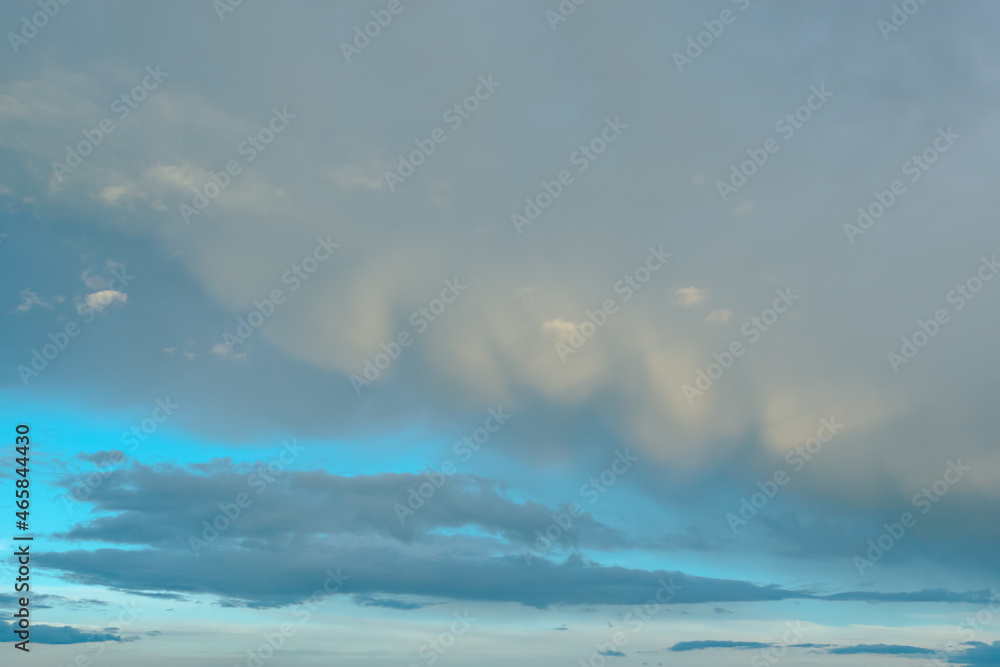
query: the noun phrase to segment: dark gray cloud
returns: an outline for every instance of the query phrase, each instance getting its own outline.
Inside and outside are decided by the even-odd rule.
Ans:
[[[904,592],[851,591],[827,595],[826,599],[837,601],[856,600],[871,602],[936,602],[986,604],[998,599],[991,590],[983,590],[959,592],[942,589],[924,589],[918,591]]]
[[[928,655],[939,653],[934,649],[905,645],[873,644],[861,644],[846,646],[834,646],[827,644],[804,643],[788,645],[792,648],[802,648],[819,649],[823,652],[835,655],[890,655],[913,656]],[[710,640],[681,641],[670,647],[670,651],[689,651],[720,648],[741,649],[759,649],[780,646],[777,644],[748,641]],[[992,648],[982,644],[971,649],[963,650],[960,654],[952,656],[951,662],[961,662],[961,658],[980,649],[979,657],[984,660],[1000,657],[1000,652],[994,653]],[[1000,664],[991,662],[969,663],[970,664]],[[995,644],[1000,649],[1000,641]]]
[[[141,591],[118,589],[112,588],[112,590],[116,590],[122,592],[128,592],[128,593],[152,598],[173,600],[182,601],[187,601],[191,599],[187,596],[171,593],[157,592]]]
[[[748,641],[707,640],[701,640],[697,641],[687,641],[679,642],[670,647],[670,651],[687,651],[718,648],[731,648],[742,649],[765,648],[771,646],[772,644]]]
[[[44,624],[33,624],[31,628],[31,641],[41,644],[73,644],[110,641],[119,642],[124,641],[120,635],[106,632],[93,632],[83,631],[71,626],[56,626]],[[15,625],[6,621],[0,621],[0,642],[13,642],[20,641],[13,633]]]
[[[647,601],[667,578],[682,586],[673,600],[679,603],[803,598],[813,594],[728,580],[693,577],[676,572],[653,572],[599,566],[574,555],[559,564],[534,551],[529,562],[519,549],[536,541],[535,532],[553,524],[553,514],[565,511],[531,502],[516,503],[503,496],[503,485],[476,476],[453,475],[402,525],[393,504],[406,501],[409,489],[430,483],[424,475],[396,474],[344,477],[321,472],[287,472],[271,478],[265,489],[247,481],[261,472],[254,465],[238,466],[224,459],[190,467],[134,465],[112,472],[86,501],[100,516],[58,535],[68,541],[96,540],[114,544],[148,546],[146,550],[119,549],[77,550],[36,555],[39,565],[61,570],[72,580],[162,596],[209,592],[240,605],[271,606],[295,603],[313,591],[327,569],[341,566],[350,577],[340,592],[399,606],[381,595],[416,595],[456,599],[512,601],[543,608],[552,604],[637,604]],[[560,543],[569,546],[627,547],[625,536],[584,514],[576,519]],[[220,504],[232,508],[241,492],[253,500],[212,539],[201,522],[224,516]],[[442,535],[439,528],[475,527],[482,535]],[[190,540],[208,538],[196,555]],[[268,578],[252,574],[269,571]]]
[[[951,664],[963,665],[967,667],[987,667],[1000,665],[1000,641],[989,644],[978,642],[967,642],[972,648],[965,649],[947,657]]]
[[[865,654],[906,655],[924,655],[936,653],[933,649],[904,645],[870,644],[859,644],[859,645],[839,647],[828,649],[830,654],[844,655]]]
[[[412,602],[389,598],[384,598],[367,595],[356,595],[351,599],[360,606],[367,606],[380,607],[392,609],[407,610],[419,609],[428,606],[427,604]]]
[[[560,563],[556,554],[525,550],[562,509],[531,502],[516,503],[505,497],[502,483],[464,474],[446,478],[443,485],[402,525],[392,505],[405,501],[409,489],[429,483],[424,475],[396,474],[345,477],[322,472],[289,471],[274,477],[258,495],[259,485],[246,483],[261,469],[220,459],[190,467],[133,465],[112,472],[85,502],[100,515],[57,536],[70,542],[93,540],[148,549],[110,548],[41,553],[34,558],[39,565],[63,571],[70,580],[163,597],[180,597],[195,593],[212,593],[234,605],[277,606],[298,602],[315,590],[329,568],[341,567],[350,578],[338,592],[360,596],[359,601],[401,608],[395,596],[515,602],[542,608],[555,604],[639,604],[647,601],[666,579],[681,587],[671,601],[679,604],[802,599],[932,602],[986,602],[988,591],[953,592],[941,589],[902,593],[850,591],[828,595],[742,581],[689,576],[683,573],[599,566],[573,552]],[[562,545],[625,548],[633,545],[620,533],[583,514],[562,541]],[[253,499],[234,519],[226,519],[224,507],[232,511],[240,492]],[[443,534],[440,529],[475,528],[474,534]],[[218,533],[207,533],[204,523],[222,519]]]
[[[122,462],[125,458],[124,452],[120,450],[106,450],[89,453],[90,452],[81,452],[77,454],[77,458],[94,464],[98,466],[102,466],[110,464]]]
[[[31,603],[33,608],[48,608],[59,607],[82,608],[104,607],[109,606],[107,602],[95,599],[85,599],[71,598],[63,596],[50,594],[36,594],[31,596]],[[4,594],[0,594],[0,607],[15,607],[21,595]]]
[[[35,557],[39,566],[62,571],[69,581],[134,590],[200,592],[246,602],[251,606],[281,606],[301,602],[323,583],[328,569],[340,567],[349,578],[338,592],[365,595],[410,595],[444,599],[516,602],[541,609],[556,604],[641,604],[650,600],[666,581],[681,587],[671,602],[686,603],[752,601],[811,598],[813,594],[738,581],[696,577],[677,572],[636,570],[568,562],[557,564],[540,559],[529,567],[520,556],[461,558],[436,553],[433,558],[389,544],[371,548],[341,547],[304,538],[292,539],[287,550],[248,541],[245,547],[225,546],[197,558],[189,551],[161,549],[141,550],[106,549],[43,553]],[[268,572],[265,578],[253,573]]]
[[[223,533],[223,541],[281,539],[298,534],[379,534],[405,542],[437,540],[434,530],[473,527],[514,544],[533,544],[537,538],[535,531],[544,531],[568,507],[547,507],[531,501],[517,503],[506,497],[502,482],[469,475],[438,476],[439,489],[425,475],[399,474],[341,476],[320,472],[289,471],[279,475],[268,473],[264,465],[238,466],[225,459],[186,468],[171,466],[152,467],[136,463],[129,468],[111,471],[86,500],[96,512],[111,514],[79,524],[57,536],[69,540],[87,540],[155,546],[188,546],[190,536],[203,537],[206,521],[211,524],[227,507],[240,514]],[[588,512],[573,519],[570,529],[560,530],[556,542],[567,547],[585,546],[612,549],[629,544],[622,532],[596,521]],[[250,501],[244,509],[237,505],[241,493]],[[75,480],[67,476],[61,483],[69,489]]]

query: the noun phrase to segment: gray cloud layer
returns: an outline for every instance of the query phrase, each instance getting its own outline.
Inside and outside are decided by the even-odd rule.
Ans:
[[[575,553],[557,563],[554,552],[532,551],[526,560],[521,549],[536,540],[535,530],[552,524],[552,513],[564,511],[530,502],[516,503],[500,495],[491,480],[467,476],[451,477],[411,519],[412,523],[402,527],[392,507],[410,488],[427,480],[423,475],[384,475],[344,477],[321,472],[284,472],[258,494],[249,483],[255,466],[239,468],[229,461],[217,460],[187,469],[170,466],[156,468],[138,464],[112,472],[86,501],[99,516],[57,536],[71,542],[80,540],[148,547],[140,550],[107,548],[39,553],[34,559],[42,566],[62,571],[72,581],[138,592],[209,593],[255,606],[278,606],[301,601],[318,587],[330,570],[341,568],[349,578],[338,592],[356,595],[358,603],[406,609],[416,605],[382,596],[418,596],[466,600],[511,601],[542,608],[556,604],[638,604],[647,602],[666,581],[679,587],[671,602],[686,603],[807,599],[930,602],[983,602],[989,599],[986,591],[925,590],[912,593],[847,592],[831,595],[733,580],[698,577],[674,571],[653,571],[597,565]],[[630,548],[634,543],[584,514],[564,540],[564,547]],[[240,492],[252,499],[234,518],[225,519],[224,511],[236,512]],[[475,528],[472,534],[442,534],[441,530]],[[218,522],[216,533],[204,524]]]

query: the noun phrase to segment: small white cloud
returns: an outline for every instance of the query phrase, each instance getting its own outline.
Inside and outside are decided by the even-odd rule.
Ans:
[[[234,353],[229,344],[221,342],[213,345],[210,351],[213,354],[224,358],[228,358],[237,361],[244,361],[247,357],[247,353]]]
[[[707,178],[704,174],[699,172],[694,175],[692,180],[696,185],[700,185],[704,184],[707,180]]]
[[[80,277],[88,288],[94,290],[101,290],[107,287],[108,285],[107,281],[101,276],[91,276],[89,270],[85,270]]]
[[[168,354],[172,354],[178,349],[175,347],[167,347],[162,349],[162,351]]]
[[[110,205],[116,205],[125,195],[130,193],[134,188],[129,185],[106,186],[100,193],[100,198],[106,203]]]
[[[714,309],[705,319],[706,322],[725,322],[729,320],[732,314],[731,311],[724,309]]]
[[[571,322],[558,318],[543,322],[543,330],[554,334],[559,342],[567,342],[570,337],[576,332],[577,325]]]
[[[128,185],[126,200],[144,201],[154,210],[168,210],[167,203],[178,195],[190,203],[192,189],[202,191],[206,184],[215,183],[211,172],[189,163],[171,165],[161,163],[145,170],[134,184]],[[251,173],[241,172],[238,178],[242,186],[238,188],[222,186],[218,195],[213,198],[214,205],[260,212],[288,205],[289,191],[274,186]],[[238,177],[232,177],[229,183],[234,183]]]
[[[25,289],[21,291],[20,296],[24,301],[16,307],[16,311],[23,312],[30,310],[33,306],[42,306],[47,308],[51,308],[49,303],[40,299],[38,295],[29,289]]]
[[[183,355],[186,359],[190,360],[194,360],[196,357],[195,353],[188,351],[184,352],[183,351]]]
[[[676,289],[673,296],[673,302],[678,305],[689,307],[697,306],[707,300],[709,289],[700,289],[692,286]]]
[[[85,298],[85,304],[91,309],[99,312],[116,301],[123,303],[127,303],[127,294],[114,290],[103,290],[89,294]]]
[[[145,174],[146,178],[152,181],[157,185],[165,189],[186,192],[203,185],[209,175],[201,169],[190,164],[174,165],[159,164],[147,170]]]
[[[745,203],[735,208],[734,210],[737,215],[746,215],[752,210],[753,206],[751,203]]]

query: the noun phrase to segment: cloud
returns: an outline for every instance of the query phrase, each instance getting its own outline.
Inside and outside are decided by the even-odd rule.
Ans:
[[[100,197],[101,200],[110,205],[116,204],[124,197],[135,192],[136,190],[135,186],[131,184],[109,186],[100,191]]]
[[[679,586],[674,602],[683,603],[811,598],[813,594],[738,581],[695,577],[678,572],[648,571],[599,566],[572,555],[560,564],[535,553],[529,564],[520,549],[535,543],[537,526],[549,525],[552,515],[567,508],[507,500],[497,482],[469,475],[452,475],[420,511],[398,518],[408,491],[426,481],[424,475],[400,474],[343,477],[321,472],[285,471],[258,494],[248,482],[257,467],[218,460],[197,466],[198,473],[168,465],[155,468],[136,463],[128,468],[110,471],[86,501],[99,516],[55,537],[71,541],[94,541],[147,548],[76,550],[37,554],[39,565],[64,571],[71,581],[126,590],[181,593],[204,592],[258,606],[275,606],[297,602],[315,588],[310,582],[335,563],[352,576],[343,592],[379,600],[384,596],[416,595],[453,599],[512,601],[541,608],[556,604],[637,604],[647,601],[668,579]],[[562,552],[588,546],[606,550],[628,546],[627,537],[584,513],[555,540]],[[193,550],[191,538],[204,537],[205,525],[240,493],[249,493],[253,503],[211,543]],[[481,537],[439,532],[474,526]],[[273,573],[265,579],[252,574],[263,570]],[[327,512],[328,507],[351,508],[343,512]],[[72,485],[72,475],[60,483]]]
[[[543,330],[554,334],[558,342],[566,343],[577,330],[577,325],[571,322],[558,318],[547,321],[543,323]]]
[[[99,312],[105,309],[106,307],[115,302],[127,303],[127,294],[114,290],[103,290],[89,294],[85,298],[85,303],[86,307]]]
[[[837,655],[860,655],[864,654],[879,655],[926,655],[938,653],[935,649],[905,645],[869,644],[861,644],[837,647],[826,644],[803,643],[789,645],[794,648],[804,648],[825,649],[827,653]],[[720,648],[747,649],[756,649],[780,646],[779,644],[748,641],[706,640],[679,642],[670,647],[670,651],[687,651]],[[952,662],[960,662],[959,656],[954,656]],[[989,656],[991,652],[987,651],[981,655]],[[995,644],[1000,649],[1000,641]],[[982,664],[1000,664],[987,662]],[[995,655],[1000,656],[1000,651]]]
[[[949,663],[963,665],[967,667],[994,667],[1000,664],[1000,641],[996,641],[991,644],[987,644],[980,642],[968,642],[972,647],[956,653],[948,657]]]
[[[510,402],[522,421],[488,454],[501,470],[582,475],[609,443],[639,443],[646,463],[621,489],[699,530],[668,535],[611,497],[597,524],[667,546],[747,553],[734,572],[786,572],[787,556],[814,581],[831,577],[830,560],[880,534],[881,517],[895,516],[937,473],[930,470],[960,450],[977,469],[877,566],[907,591],[955,570],[974,588],[997,572],[997,467],[995,414],[983,397],[997,395],[993,282],[897,376],[881,360],[911,324],[946,306],[942,295],[976,267],[963,264],[996,244],[985,158],[997,150],[990,109],[997,47],[981,29],[997,11],[987,6],[906,25],[906,38],[927,45],[906,62],[886,57],[878,36],[847,56],[850,84],[728,204],[729,209],[754,197],[757,226],[734,225],[713,184],[808,86],[802,68],[773,68],[774,62],[835,62],[859,25],[872,27],[881,9],[867,6],[862,21],[831,5],[798,12],[760,6],[755,20],[736,26],[750,42],[772,28],[805,38],[781,42],[783,50],[740,51],[743,40],[717,40],[712,57],[741,64],[680,77],[685,105],[670,104],[672,91],[647,84],[673,65],[659,47],[664,35],[638,29],[626,45],[585,37],[628,24],[629,13],[604,14],[553,60],[533,41],[509,59],[508,36],[534,34],[519,12],[489,14],[496,36],[474,12],[442,17],[440,39],[426,40],[418,21],[409,41],[383,38],[368,64],[409,62],[405,77],[385,70],[386,94],[371,84],[372,67],[343,67],[336,87],[317,85],[316,63],[295,50],[246,48],[252,31],[219,31],[212,53],[244,53],[228,87],[202,75],[156,91],[51,198],[38,168],[63,154],[64,143],[103,115],[116,83],[103,66],[144,61],[148,44],[136,44],[93,65],[73,39],[35,40],[44,56],[0,81],[5,175],[18,197],[1,205],[20,208],[23,194],[38,198],[6,243],[5,283],[17,285],[31,267],[51,267],[50,285],[32,285],[46,295],[79,276],[78,256],[115,245],[142,262],[144,299],[130,301],[114,334],[89,337],[80,353],[60,357],[47,399],[122,409],[154,387],[178,388],[192,438],[239,448],[278,428],[330,442],[404,433],[429,424],[427,438],[447,443],[479,406]],[[850,219],[844,196],[863,195],[946,121],[970,135],[905,197],[907,228],[876,227],[852,244],[828,242]],[[470,70],[503,65],[518,89],[504,88],[393,193],[371,187],[376,155],[393,164],[436,124],[448,103],[470,93],[440,69],[457,62]],[[796,447],[801,417],[830,409],[864,417],[779,494],[735,544],[712,526]],[[316,234],[345,231],[344,257],[325,263],[254,336],[261,364],[186,363],[182,354],[203,360],[221,332],[281,283],[281,273],[305,257]],[[228,92],[266,88],[270,76],[302,117],[201,213],[197,225],[184,226],[177,210],[261,123],[254,106]],[[781,319],[693,406],[678,391],[728,343],[723,326],[704,327],[703,315],[721,302],[749,319],[770,305],[774,289],[787,283],[802,294],[802,308]],[[519,237],[508,216],[552,177],[612,106],[635,125]],[[362,399],[354,396],[348,379],[436,295],[443,275],[468,277],[470,292],[439,318]],[[338,539],[375,535],[390,549],[442,548],[433,533],[460,515],[449,503],[448,517],[414,520],[412,535],[396,534],[367,516],[340,520]],[[569,364],[560,364],[551,344],[607,297],[619,298],[620,312]],[[626,304],[613,287],[648,242],[677,242],[675,258]],[[494,537],[459,542],[476,549],[513,544],[508,534],[534,513],[483,500],[467,524]],[[328,21],[301,21],[283,6],[240,18],[278,25],[294,17],[302,45],[321,44],[322,26],[350,16],[333,7]],[[686,319],[657,299],[669,286],[712,285],[712,302]],[[649,4],[649,26],[693,26],[702,19],[671,3]],[[19,330],[30,318],[8,318],[11,349],[27,352],[46,340],[47,330]],[[141,340],[157,349],[190,336],[199,342],[168,355],[138,355],[121,364],[123,344]],[[942,271],[921,277],[891,246],[934,257]],[[156,14],[166,42],[190,28],[182,12]],[[145,509],[132,516],[118,509],[116,530],[147,536]],[[262,182],[289,194],[246,207]],[[326,546],[327,536],[307,524],[287,533]],[[498,484],[469,483],[468,497],[504,493]],[[324,498],[359,502],[358,488],[337,487]],[[895,575],[917,559],[929,563],[926,576]],[[872,123],[856,124],[855,100],[864,100]],[[247,515],[249,544],[268,530]],[[747,79],[742,67],[777,72],[764,81]],[[596,526],[578,536],[585,549],[599,540]],[[527,299],[511,294],[521,284],[541,287]],[[80,7],[84,21],[100,22],[99,9]],[[787,422],[797,427],[776,438],[770,425]],[[92,387],[96,399],[77,395],[80,386]],[[726,115],[736,98],[745,114]],[[700,499],[683,506],[680,490]],[[286,513],[286,504],[255,505]],[[362,91],[344,104],[342,90]],[[948,209],[961,199],[961,217]]]
[[[857,645],[832,648],[827,651],[831,654],[843,655],[856,654],[874,654],[897,655],[923,655],[936,653],[933,649],[904,645],[870,644],[859,644]]]
[[[15,308],[16,312],[25,312],[29,310],[34,306],[41,306],[47,308],[51,308],[51,305],[47,302],[39,298],[38,294],[28,289],[21,290],[20,296],[22,299],[22,303]]]
[[[154,182],[162,187],[187,192],[203,185],[210,176],[205,170],[188,163],[174,165],[158,164],[150,168],[147,172],[147,177]]]
[[[689,641],[679,642],[670,647],[670,651],[687,651],[720,648],[733,648],[742,649],[765,648],[773,645],[771,644],[751,641],[701,640],[699,641]]]
[[[49,594],[34,595],[31,599],[33,607],[49,609],[57,607],[92,609],[96,607],[104,607],[109,606],[107,602],[95,599],[79,598],[70,598],[62,596]],[[5,594],[0,594],[0,605],[7,606],[15,606],[21,596]]]
[[[678,572],[634,570],[593,565],[581,566],[570,559],[561,564],[538,559],[529,567],[519,555],[469,557],[451,556],[443,545],[436,549],[404,548],[401,544],[376,540],[318,539],[315,535],[302,543],[310,546],[293,549],[242,547],[229,543],[214,545],[197,557],[189,550],[171,548],[136,550],[117,549],[75,550],[38,554],[38,563],[45,568],[62,571],[67,580],[82,584],[142,591],[169,591],[198,592],[240,601],[251,607],[278,607],[302,602],[322,582],[325,572],[335,564],[352,578],[341,587],[344,594],[378,596],[411,595],[436,599],[518,603],[541,609],[555,605],[644,604],[669,580],[682,587],[675,600],[679,604],[719,601],[760,601],[807,598],[810,594],[734,581],[695,577]],[[253,576],[264,568],[271,573],[267,578]]]
[[[686,307],[693,307],[702,304],[708,297],[709,289],[702,289],[691,286],[676,289],[673,294],[673,302],[678,305]]]
[[[704,320],[708,322],[727,322],[732,315],[731,311],[724,309],[714,309]]]
[[[86,499],[96,517],[55,535],[56,539],[124,545],[121,549],[72,550],[37,554],[36,560],[45,567],[62,570],[70,581],[131,591],[212,594],[254,606],[278,606],[299,601],[316,587],[311,583],[332,565],[342,566],[352,578],[342,592],[377,601],[411,595],[460,600],[510,601],[541,608],[557,604],[641,604],[669,579],[679,587],[673,600],[676,604],[797,599],[854,600],[907,599],[924,602],[982,601],[986,592],[958,594],[942,590],[911,593],[850,592],[827,596],[740,581],[697,577],[678,572],[602,566],[577,556],[578,549],[618,550],[637,547],[626,535],[584,513],[554,540],[556,547],[546,554],[530,551],[530,563],[521,548],[533,548],[538,527],[550,524],[553,514],[567,510],[530,501],[516,502],[505,496],[503,483],[472,475],[452,474],[422,507],[406,513],[408,492],[428,480],[423,474],[392,474],[341,476],[324,472],[287,470],[260,489],[262,464],[237,465],[230,460],[218,459],[186,468],[140,464],[106,472],[103,483]],[[208,545],[191,541],[205,538],[206,525],[220,514],[220,504],[231,503],[241,493],[249,494],[252,503]],[[59,485],[70,487],[75,479],[70,474]],[[259,571],[272,572],[268,578],[254,576]],[[329,507],[349,508],[331,513]]]
[[[827,599],[835,601],[861,600],[871,602],[927,602],[968,603],[982,605],[997,601],[998,597],[994,591],[985,589],[961,592],[951,591],[940,589],[923,589],[911,592],[893,592],[857,591],[832,594],[828,595]]]
[[[120,450],[113,449],[111,450],[104,450],[91,453],[85,452],[78,452],[77,458],[94,464],[99,467],[104,466],[110,463],[119,463],[125,460],[125,454]]]
[[[101,276],[90,275],[90,270],[84,270],[81,275],[81,279],[88,288],[92,290],[102,290],[108,286],[108,281]]]
[[[219,342],[214,344],[210,350],[211,354],[224,358],[231,359],[235,361],[241,361],[246,360],[248,356],[246,352],[235,353],[233,350],[231,345],[223,342]]]
[[[367,606],[388,608],[392,609],[407,610],[420,609],[429,605],[413,602],[407,602],[400,600],[389,598],[383,598],[367,595],[356,595],[352,597],[354,603],[360,606]]]
[[[552,508],[533,502],[516,503],[504,496],[504,487],[496,481],[469,475],[453,474],[426,505],[415,512],[406,507],[408,490],[428,481],[423,475],[403,474],[341,476],[318,472],[287,471],[255,500],[255,512],[249,512],[226,532],[227,539],[275,539],[287,534],[358,533],[370,532],[406,542],[435,540],[434,531],[474,526],[518,545],[535,543],[534,530],[551,522],[551,514],[566,508]],[[201,521],[218,513],[218,502],[248,490],[250,478],[257,466],[238,466],[223,459],[185,469],[176,467],[154,468],[139,463],[111,473],[86,501],[111,514],[85,524],[78,524],[62,535],[65,539],[137,544],[188,546],[188,534],[193,530],[200,534]],[[611,549],[628,544],[622,532],[597,522],[589,513],[583,513],[556,541],[562,547],[589,546]],[[291,513],[298,507],[297,518],[284,521],[285,528],[276,532],[272,515]],[[353,508],[351,512],[330,516],[321,509],[331,504]],[[74,478],[68,476],[62,483],[71,487]]]
[[[33,623],[31,629],[31,640],[40,644],[60,645],[110,641],[117,642],[124,641],[120,635],[106,632],[89,632],[70,626],[58,626]],[[13,633],[16,628],[12,622],[0,621],[0,642],[15,642],[20,641]]]
[[[643,140],[615,144],[627,169],[604,172],[601,189],[583,183],[588,171],[533,228],[529,245],[508,228],[506,214],[483,214],[483,202],[521,201],[539,182],[522,168],[524,154],[556,166],[581,139],[578,125],[492,125],[484,114],[467,124],[391,197],[370,202],[377,178],[428,126],[376,95],[348,108],[316,87],[302,90],[304,106],[338,110],[334,125],[311,125],[305,114],[199,216],[212,222],[178,234],[177,204],[188,199],[261,122],[203,80],[181,90],[164,86],[143,105],[142,133],[103,143],[60,194],[64,201],[106,212],[98,194],[119,202],[114,216],[83,215],[121,231],[122,243],[142,249],[152,273],[169,270],[184,288],[164,290],[160,316],[134,325],[152,337],[151,321],[215,331],[197,349],[209,348],[223,326],[214,317],[239,312],[281,284],[281,273],[300,260],[318,231],[345,230],[353,245],[341,263],[327,263],[257,335],[273,354],[268,372],[284,374],[284,396],[274,396],[266,379],[243,367],[246,390],[238,399],[225,386],[232,376],[191,373],[182,388],[201,409],[190,417],[198,432],[238,442],[256,428],[281,424],[313,434],[343,435],[383,414],[375,429],[403,431],[426,418],[426,407],[411,396],[430,395],[437,418],[458,419],[469,404],[508,401],[536,425],[508,454],[526,460],[559,456],[563,447],[589,447],[566,435],[560,422],[641,446],[659,460],[688,459],[709,470],[765,424],[776,393],[789,392],[792,412],[856,400],[852,396],[899,396],[897,411],[920,417],[918,387],[941,386],[937,381],[907,383],[898,393],[886,392],[887,377],[859,361],[884,356],[885,341],[898,341],[902,313],[882,317],[883,304],[865,303],[852,317],[875,327],[861,337],[833,316],[856,301],[857,286],[883,279],[869,264],[834,285],[818,278],[843,268],[839,248],[813,259],[817,270],[803,271],[800,258],[772,239],[816,240],[798,221],[823,210],[825,228],[837,228],[835,191],[865,190],[868,180],[844,154],[881,158],[883,151],[911,155],[912,132],[878,143],[857,134],[837,138],[837,158],[828,168],[841,179],[837,188],[791,186],[803,163],[776,159],[760,174],[791,199],[785,209],[767,212],[771,227],[722,246],[709,225],[686,225],[680,218],[711,220],[719,201],[706,195],[743,140],[775,119],[752,114],[720,133],[713,115],[671,109],[669,121],[645,126]],[[706,399],[691,407],[678,389],[716,353],[700,322],[677,322],[666,309],[647,308],[639,300],[669,285],[706,284],[750,315],[769,304],[771,286],[792,276],[815,303],[830,304],[799,322],[781,320]],[[67,62],[3,85],[8,135],[19,136],[10,163],[33,165],[37,155],[59,155],[62,126],[83,127],[105,98],[102,78]],[[623,271],[637,265],[635,253],[659,235],[684,233],[685,254],[651,278],[661,286],[644,288],[572,363],[560,364],[551,340],[567,337],[585,309],[596,309]],[[349,379],[382,344],[407,327],[408,315],[432,298],[444,272],[475,278],[475,286],[384,376],[368,410],[353,410]],[[904,451],[944,453],[915,418],[908,427],[920,437],[879,438],[879,452],[847,446],[824,480],[802,492],[849,505],[853,497],[844,481],[857,474],[868,491],[886,477],[907,484],[920,482]],[[886,113],[929,108],[972,127],[978,115],[938,106],[939,90],[922,81],[887,97],[875,72],[865,72],[857,82]],[[757,91],[719,73],[709,90],[738,90],[755,110],[803,85],[797,77],[778,77]],[[279,229],[275,209],[227,206],[226,199],[253,196],[257,178],[289,193]],[[658,107],[648,88],[604,78],[595,85],[633,103],[635,115]],[[541,118],[559,117],[543,72],[531,72],[523,108],[539,108]],[[598,192],[608,187],[631,193],[613,235],[587,236],[608,229]],[[680,165],[661,189],[644,189],[640,175],[661,164],[664,144],[677,151]],[[955,438],[989,454],[981,416],[963,421]],[[795,375],[781,360],[817,349],[827,350],[810,376]],[[140,381],[121,372],[101,380],[117,401],[128,402]],[[964,387],[943,399],[942,414],[972,404],[991,387]],[[653,227],[642,220],[666,195],[681,214]],[[541,287],[531,298],[552,306],[544,320],[511,291],[520,285]],[[166,210],[121,210],[133,190],[169,205]],[[980,83],[972,74],[949,92],[970,105],[980,99]],[[454,180],[454,206],[435,205],[429,183]],[[142,384],[167,382],[177,369],[144,362]],[[641,37],[624,52],[602,55],[650,66]],[[891,416],[882,399],[872,403],[867,438]],[[569,225],[580,235],[580,247],[569,253],[552,250]],[[844,128],[827,115],[811,127],[828,141]],[[472,156],[499,145],[504,154],[480,170]],[[709,111],[725,103],[708,91],[693,104]],[[20,126],[28,117],[13,112],[27,103],[35,122]],[[595,97],[580,113],[604,114]],[[767,463],[765,451],[749,458],[748,466]],[[780,17],[787,25],[810,26],[792,15]],[[980,226],[967,222],[971,238],[980,240]],[[328,401],[311,400],[321,382]],[[957,60],[977,68],[965,53],[951,52]],[[511,110],[498,93],[496,112]],[[483,45],[504,48],[486,34]],[[115,358],[111,344],[99,356]],[[80,228],[95,236],[101,225]],[[839,21],[834,10],[815,10]],[[441,116],[425,109],[424,120]]]

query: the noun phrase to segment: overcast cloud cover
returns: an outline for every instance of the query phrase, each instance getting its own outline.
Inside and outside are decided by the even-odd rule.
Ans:
[[[7,539],[13,535],[14,426],[31,425],[34,637],[30,656],[12,648],[14,559],[0,561],[3,661],[68,665],[81,656],[108,665],[524,665],[1000,665],[1000,424],[996,417],[1000,280],[996,155],[1000,154],[1000,8],[990,2],[610,2],[606,0],[423,2],[8,2],[0,5],[0,329],[0,408],[11,445],[0,456]]]

